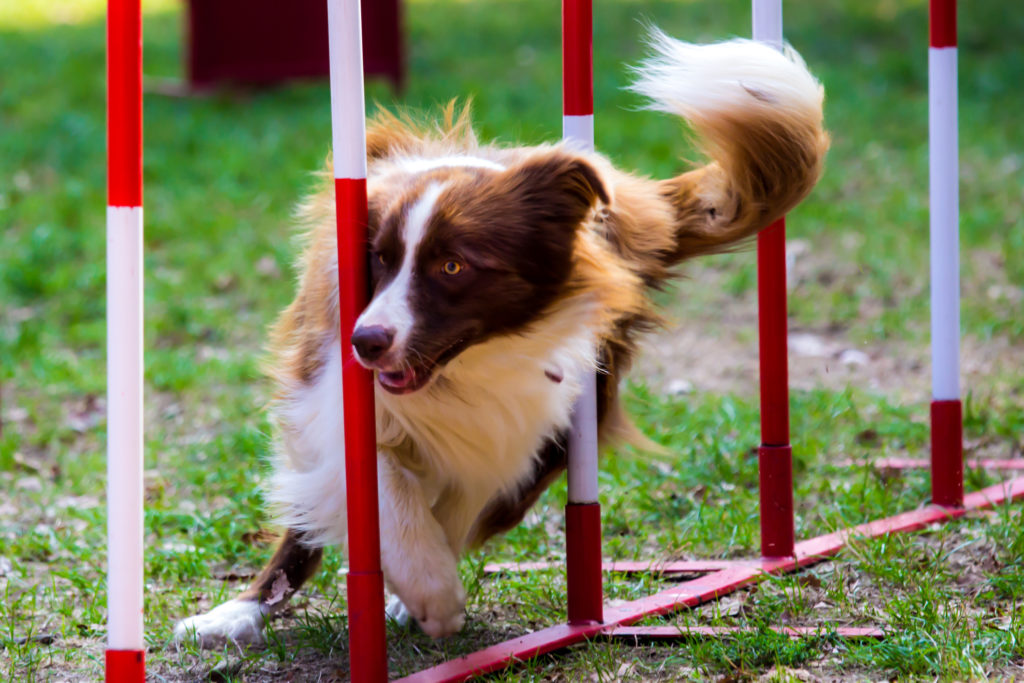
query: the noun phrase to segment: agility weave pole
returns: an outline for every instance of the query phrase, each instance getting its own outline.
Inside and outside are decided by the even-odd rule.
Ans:
[[[931,405],[931,444],[932,500],[941,505],[958,506],[963,504],[962,407],[960,397],[959,337],[960,333],[958,163],[956,0],[929,0],[929,169],[931,318],[933,398]]]
[[[373,374],[356,361],[350,339],[358,317],[369,301],[366,254],[368,241],[367,224],[365,109],[362,54],[360,0],[328,0],[333,165],[336,197],[340,332],[346,471],[349,570],[346,578],[348,602],[350,673],[352,681],[380,682],[387,681],[384,590],[380,546]]]
[[[108,433],[107,437],[108,619],[105,673],[107,682],[138,683],[145,681],[143,607],[143,305],[142,118],[142,37],[140,0],[109,0],[107,23],[107,102],[108,200],[106,234],[107,244],[107,391]]]
[[[759,234],[757,240],[757,264],[760,382],[761,443],[758,450],[761,553],[763,557],[787,557],[793,554],[795,530],[793,502],[792,449],[790,443],[788,368],[788,352],[785,220],[783,216]],[[781,50],[783,42],[782,21],[782,0],[752,0],[752,37]]]
[[[567,619],[570,624],[600,623],[603,619],[603,594],[601,565],[601,516],[598,492],[598,452],[597,385],[595,372],[588,372],[582,380],[583,392],[574,407],[568,446],[567,503],[565,511],[567,603]],[[562,0],[563,101],[563,138],[570,144],[587,151],[594,151],[593,57],[592,0]]]
[[[938,504],[954,506],[963,504],[963,467],[1000,470],[1024,470],[1024,462],[1019,459],[973,459],[964,463],[960,382],[959,340],[960,333],[959,242],[958,234],[959,218],[957,64],[957,39],[956,0],[929,0],[929,166],[931,322],[932,357],[931,461],[899,458],[890,458],[868,463],[878,469],[905,469],[930,467],[932,474],[932,500]]]

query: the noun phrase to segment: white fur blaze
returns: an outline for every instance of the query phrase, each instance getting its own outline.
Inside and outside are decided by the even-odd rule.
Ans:
[[[375,325],[381,325],[395,330],[393,349],[404,350],[416,321],[415,313],[411,308],[412,287],[418,247],[425,235],[438,198],[444,190],[444,184],[432,183],[422,194],[408,212],[403,226],[402,237],[405,250],[403,262],[397,275],[379,295],[374,298],[356,322],[356,328]]]
[[[258,602],[251,600],[231,600],[218,606],[209,612],[184,619],[174,627],[174,642],[179,643],[195,641],[202,648],[218,648],[230,642],[242,645],[262,645],[264,641],[263,630],[266,618],[265,611]]]

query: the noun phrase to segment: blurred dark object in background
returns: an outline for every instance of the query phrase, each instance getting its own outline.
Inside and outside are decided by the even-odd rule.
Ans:
[[[187,32],[188,36],[187,69],[190,90],[198,91],[224,85],[270,86],[291,79],[327,77],[329,72],[327,17],[327,0],[188,0]],[[387,77],[397,90],[401,88],[405,76],[400,15],[400,0],[362,0],[362,30],[365,74]]]

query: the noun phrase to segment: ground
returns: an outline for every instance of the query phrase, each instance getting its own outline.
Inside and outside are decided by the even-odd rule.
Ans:
[[[147,655],[151,680],[345,680],[348,660],[342,554],[328,551],[323,570],[273,627],[269,648],[248,653],[179,651],[168,643],[174,621],[235,594],[272,551],[261,491],[269,445],[266,383],[258,369],[267,326],[291,295],[296,249],[289,217],[328,150],[329,114],[326,86],[311,82],[267,92],[234,92],[194,99],[146,96]],[[0,675],[13,680],[98,680],[101,670],[106,602],[104,476],[103,3],[97,0],[21,4],[0,0],[0,55],[5,66],[0,96],[0,557]],[[786,32],[827,88],[826,120],[834,138],[825,176],[812,197],[789,217],[790,355],[798,537],[806,537],[925,504],[929,490],[926,473],[880,471],[847,463],[882,457],[927,457],[929,376],[927,299],[926,4],[923,0],[832,0],[786,6]],[[1024,676],[1024,505],[1011,505],[921,532],[855,543],[833,560],[672,618],[666,623],[750,625],[748,634],[636,648],[600,641],[517,667],[493,680],[1020,679]],[[757,556],[757,342],[753,255],[749,250],[693,263],[674,289],[658,295],[670,325],[648,341],[627,393],[639,426],[673,453],[667,460],[623,451],[605,454],[601,479],[606,557],[662,559]],[[1024,293],[1021,95],[1023,15],[994,0],[963,7],[960,18],[962,299],[966,442],[968,454],[1020,459],[1024,418]],[[369,99],[427,109],[454,96],[473,96],[483,136],[534,142],[559,136],[558,13],[542,0],[464,3],[447,0],[408,1],[410,85],[400,96],[372,82]],[[618,164],[664,178],[693,156],[673,120],[637,109],[622,65],[641,58],[640,21],[649,18],[674,35],[699,41],[749,33],[747,2],[606,2],[595,3],[597,144]],[[471,603],[465,632],[439,643],[393,626],[389,632],[390,671],[397,675],[564,619],[564,581],[559,570],[492,578],[481,571],[487,561],[561,559],[564,482],[554,487],[520,527],[461,564]],[[181,9],[173,0],[145,0],[146,76],[154,86],[180,75]],[[610,601],[638,598],[663,584],[654,578],[615,576],[606,585]],[[871,625],[887,632],[881,641],[843,641],[829,634],[828,625]],[[793,642],[766,629],[779,624],[822,625],[822,637]],[[968,471],[970,489],[993,483],[998,474]]]

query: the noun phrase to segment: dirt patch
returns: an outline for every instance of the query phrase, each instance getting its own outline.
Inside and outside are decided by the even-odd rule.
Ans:
[[[758,321],[756,294],[752,291],[730,296],[728,282],[734,270],[715,266],[702,266],[691,270],[689,279],[681,283],[676,297],[665,297],[663,308],[668,326],[644,337],[631,377],[647,383],[654,391],[670,394],[697,392],[726,393],[755,398],[759,392]],[[791,320],[788,339],[789,385],[795,390],[856,388],[884,395],[901,402],[919,402],[930,397],[931,377],[930,350],[926,331],[918,336],[926,340],[916,345],[905,341],[854,342],[846,330],[794,326]],[[961,378],[964,389],[1004,392],[1018,392],[1006,371],[1018,372],[1024,362],[1024,349],[1003,337],[980,339],[966,334],[961,342]],[[817,265],[791,255],[788,271],[795,285],[803,278],[813,277],[820,283],[833,266]],[[795,252],[800,256],[800,242],[795,240]],[[844,279],[833,274],[828,276],[838,282]]]
[[[655,391],[672,394],[699,392],[728,393],[746,397],[756,397],[759,389],[759,361],[757,339],[731,337],[721,331],[709,332],[704,320],[691,318],[684,323],[649,336],[644,343],[632,376],[647,382]],[[926,349],[903,349],[898,352],[884,345],[873,346],[852,344],[840,334],[817,330],[789,330],[789,367],[790,387],[798,391],[817,388],[842,389],[851,386],[908,400],[928,395],[930,380]],[[756,328],[756,314],[750,314],[748,323],[752,329]]]

